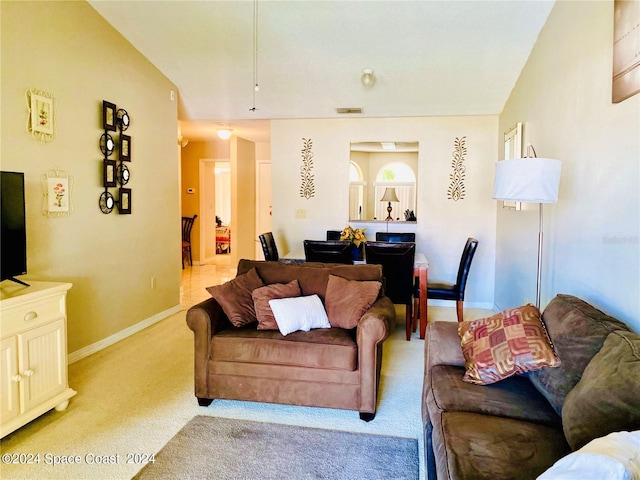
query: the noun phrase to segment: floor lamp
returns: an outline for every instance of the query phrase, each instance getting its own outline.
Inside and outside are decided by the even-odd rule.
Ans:
[[[543,234],[543,203],[557,203],[561,166],[561,162],[555,159],[531,157],[502,160],[496,163],[496,169],[493,198],[498,200],[526,202],[539,204],[539,222],[536,297],[536,307],[540,309],[540,293],[542,262]],[[533,147],[528,147],[535,153]]]

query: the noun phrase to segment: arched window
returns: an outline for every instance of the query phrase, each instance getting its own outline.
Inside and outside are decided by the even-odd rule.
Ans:
[[[392,215],[394,219],[404,220],[404,212],[407,210],[414,210],[416,202],[416,180],[414,172],[406,163],[398,162],[392,162],[381,167],[376,176],[376,180],[374,184],[374,197],[377,201],[375,203],[375,218],[380,219],[386,218],[387,214],[387,203],[379,201],[383,197],[386,187],[394,187],[399,201],[396,205],[392,203],[393,210]]]

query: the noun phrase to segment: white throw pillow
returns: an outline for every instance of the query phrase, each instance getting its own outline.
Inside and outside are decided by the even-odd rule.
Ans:
[[[318,295],[313,295],[269,300],[269,304],[272,310],[279,330],[283,336],[299,330],[304,331],[308,331],[315,328],[331,328],[324,306]]]
[[[620,431],[593,440],[578,450],[560,459],[550,468],[536,479],[541,480],[640,480],[640,431]]]

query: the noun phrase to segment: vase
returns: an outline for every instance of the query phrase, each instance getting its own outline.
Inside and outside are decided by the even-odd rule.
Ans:
[[[356,261],[360,261],[364,260],[364,244],[362,243],[361,242],[360,246],[355,246],[355,243],[352,252],[352,257],[354,262]]]

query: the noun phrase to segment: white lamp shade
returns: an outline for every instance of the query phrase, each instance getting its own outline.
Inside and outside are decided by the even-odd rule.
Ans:
[[[532,157],[534,158],[521,158],[505,160],[497,162],[496,169],[493,198],[498,200],[537,203],[557,203],[561,166],[561,161],[553,159]]]
[[[397,202],[401,201],[398,198],[394,187],[386,187],[385,190],[384,194],[380,201],[385,202]]]

